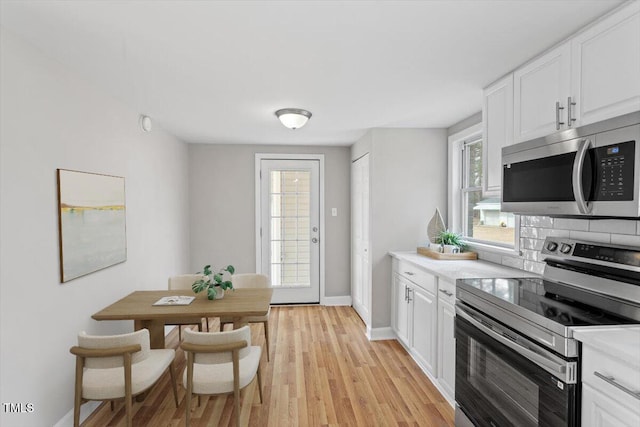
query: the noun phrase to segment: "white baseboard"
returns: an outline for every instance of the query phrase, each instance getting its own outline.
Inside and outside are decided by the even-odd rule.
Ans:
[[[80,415],[80,425],[101,405],[102,401],[89,401],[82,405],[81,404]],[[74,423],[73,422],[73,407],[67,414],[54,425],[54,427],[72,427]]]
[[[395,333],[391,327],[371,328],[368,325],[366,334],[368,339],[371,341],[381,340],[398,339]]]
[[[348,296],[333,296],[327,297],[325,296],[322,300],[322,305],[327,306],[351,306],[352,304],[352,300],[351,296],[347,295]]]

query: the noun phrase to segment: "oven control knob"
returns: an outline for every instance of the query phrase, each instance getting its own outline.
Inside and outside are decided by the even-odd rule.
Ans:
[[[565,254],[567,254],[571,251],[572,247],[571,245],[563,243],[560,248],[560,251]]]
[[[546,247],[548,251],[553,252],[558,248],[558,244],[556,242],[550,241],[547,245],[547,247]]]

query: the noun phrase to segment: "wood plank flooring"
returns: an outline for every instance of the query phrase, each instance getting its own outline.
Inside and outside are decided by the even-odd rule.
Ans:
[[[256,380],[241,392],[241,422],[245,426],[454,426],[453,410],[399,343],[394,340],[369,342],[364,334],[364,324],[351,307],[288,306],[272,308],[270,321],[271,343],[271,361],[267,362],[265,353],[261,362],[264,403],[260,405]],[[133,403],[133,421],[135,426],[185,426],[185,392],[181,382],[185,361],[182,350],[176,349],[179,407],[175,409],[168,373],[153,387],[144,401]],[[201,407],[194,403],[192,410],[192,426],[234,426],[233,395],[221,396],[203,397]],[[102,404],[86,421],[82,426],[125,426],[125,406],[119,401],[112,412],[109,403]],[[253,343],[262,345],[265,341],[261,324],[251,325]],[[177,348],[178,335],[175,328],[167,338],[167,347]],[[218,328],[218,319],[211,319],[210,324],[215,332]]]

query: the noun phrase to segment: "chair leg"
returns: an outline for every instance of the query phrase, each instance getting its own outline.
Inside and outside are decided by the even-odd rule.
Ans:
[[[112,400],[110,402],[110,408],[112,412],[114,411],[115,407],[115,402],[116,401]]]
[[[206,318],[205,319],[207,332],[209,332],[210,331],[209,326],[209,319],[208,317]]]
[[[236,419],[236,427],[240,427],[240,401],[239,378],[239,349],[232,350],[233,367],[234,387],[234,404]]]
[[[182,327],[181,325],[178,325],[179,341],[180,342],[182,341],[181,337],[181,333]]]
[[[82,403],[82,386],[84,363],[84,358],[80,357],[76,357],[76,378],[75,385],[74,408],[74,427],[79,427],[80,408]]]
[[[270,361],[269,339],[269,331],[268,320],[263,322],[264,329],[265,335],[265,340],[267,356],[267,360]]]
[[[126,353],[124,357],[125,395],[126,419],[126,427],[132,427],[132,398],[133,400],[132,391],[132,375],[131,371],[132,357],[131,353]]]
[[[176,409],[179,405],[177,391],[176,377],[175,373],[174,362],[172,361],[169,367],[170,377],[171,377],[172,387]]]
[[[190,427],[190,422],[191,402],[193,386],[193,367],[194,357],[192,352],[187,352],[187,378],[186,401],[185,409],[186,423],[186,427]]]
[[[260,366],[259,364],[257,371],[257,376],[259,392],[260,402],[262,405],[263,401],[262,386],[261,373]]]

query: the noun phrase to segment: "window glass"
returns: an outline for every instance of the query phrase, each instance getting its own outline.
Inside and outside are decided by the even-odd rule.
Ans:
[[[464,236],[474,240],[502,245],[513,246],[515,241],[515,217],[513,213],[500,212],[500,196],[483,196],[482,187],[483,163],[482,156],[482,139],[475,139],[464,143],[462,160],[463,182],[461,206],[462,214],[462,228]]]

